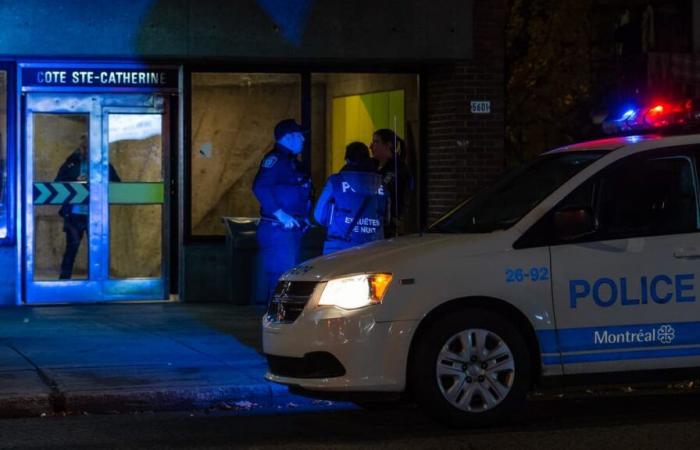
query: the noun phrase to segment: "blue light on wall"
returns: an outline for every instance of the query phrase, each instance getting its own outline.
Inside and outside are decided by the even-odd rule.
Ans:
[[[144,26],[144,22],[157,4],[156,0],[115,1],[109,0],[63,0],[59,2],[50,2],[42,0],[0,2],[0,27],[3,31],[0,46],[5,53],[29,55],[39,54],[44,57],[47,48],[51,47],[50,56],[87,54],[94,55],[138,55],[138,34]]]
[[[8,224],[9,216],[8,212],[9,206],[7,200],[8,190],[7,181],[13,177],[7,177],[7,166],[5,166],[5,172],[0,174],[0,240],[5,240],[8,236]],[[4,159],[7,161],[7,158]]]
[[[257,0],[258,4],[267,14],[270,18],[280,29],[283,37],[289,42],[296,46],[300,46],[302,41],[304,30],[310,13],[313,0]]]

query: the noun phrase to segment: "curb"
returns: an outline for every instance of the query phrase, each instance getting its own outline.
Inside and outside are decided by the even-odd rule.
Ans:
[[[11,396],[9,395],[0,397],[0,418],[5,419],[9,418],[36,417],[51,413],[55,410],[52,406],[51,395],[45,394],[46,395],[24,396]]]
[[[178,411],[218,407],[225,405],[224,409],[233,409],[237,403],[246,402],[265,407],[269,407],[281,400],[292,397],[285,386],[276,387],[266,383],[249,385],[211,386],[192,386],[173,388],[138,390],[124,390],[120,389],[96,392],[88,391],[63,393],[65,411],[69,413],[101,413],[151,411]]]
[[[231,410],[236,409],[250,409],[260,407],[269,408],[292,402],[305,402],[300,397],[290,394],[285,386],[265,382],[257,384],[221,386],[195,386],[158,389],[116,389],[105,391],[91,391],[63,392],[58,395],[49,394],[30,396],[0,396],[0,418],[38,417],[47,414],[55,414],[59,413],[72,414],[93,413],[97,414],[116,413],[130,413],[148,411],[183,411],[209,409]]]

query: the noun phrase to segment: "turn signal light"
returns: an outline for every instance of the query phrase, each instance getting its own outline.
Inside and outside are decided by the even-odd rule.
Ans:
[[[376,274],[370,275],[368,279],[370,284],[370,294],[373,301],[378,303],[381,302],[390,283],[392,279],[392,274],[381,273],[383,274]]]

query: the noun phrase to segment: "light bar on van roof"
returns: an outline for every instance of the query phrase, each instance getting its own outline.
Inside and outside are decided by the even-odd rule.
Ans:
[[[673,102],[665,101],[654,102],[641,107],[632,107],[625,110],[618,118],[606,119],[603,123],[603,129],[606,134],[624,134],[632,132],[657,131],[668,128],[684,128],[692,125],[696,127],[700,126],[700,111],[698,111],[698,103],[691,100]]]

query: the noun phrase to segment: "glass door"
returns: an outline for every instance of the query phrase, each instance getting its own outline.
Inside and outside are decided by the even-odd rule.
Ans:
[[[164,181],[167,177],[168,119],[162,96],[134,94],[100,95],[43,94],[33,93],[26,96],[25,135],[26,150],[25,195],[25,298],[28,303],[39,303],[165,299],[168,273],[167,205]]]
[[[110,166],[102,176],[109,176],[107,233],[103,234],[103,265],[106,269],[104,276],[104,296],[111,298],[163,298],[167,241],[165,241],[164,225],[166,221],[164,180],[165,174],[164,160],[163,113],[157,108],[119,108],[104,109],[102,132]]]

